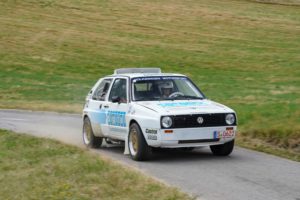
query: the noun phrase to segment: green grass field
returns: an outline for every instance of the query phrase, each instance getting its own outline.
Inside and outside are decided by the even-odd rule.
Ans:
[[[139,1],[93,0],[88,1],[70,0],[1,0],[0,8],[0,108],[21,108],[37,110],[52,110],[70,112],[80,112],[87,92],[99,77],[112,73],[114,68],[155,66],[162,68],[164,72],[177,72],[189,75],[208,97],[234,108],[238,112],[240,133],[239,140],[240,144],[259,149],[266,145],[272,145],[277,149],[288,150],[294,158],[300,155],[300,11],[300,1],[296,0],[283,1],[277,0],[254,1],[240,0],[167,0],[163,1],[143,0]]]
[[[0,130],[0,189],[1,199],[52,199],[77,199],[84,200],[95,199],[108,200],[112,199],[121,200],[143,200],[154,199],[173,200],[192,199],[192,198],[176,189],[154,180],[141,174],[141,173],[112,162],[106,158],[102,158],[98,155],[94,155],[78,148],[62,144],[53,140],[41,139],[25,135],[15,134],[11,132]]]

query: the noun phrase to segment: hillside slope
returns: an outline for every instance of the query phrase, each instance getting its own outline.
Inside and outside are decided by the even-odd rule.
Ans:
[[[92,0],[88,1],[66,0],[19,0],[13,1],[8,0],[0,2],[0,108],[21,108],[39,110],[53,110],[73,112],[80,112],[85,96],[89,89],[99,77],[111,73],[115,68],[132,66],[136,67],[151,66],[161,67],[165,72],[176,72],[189,75],[209,98],[225,104],[233,108],[238,112],[241,141],[253,147],[253,142],[249,143],[250,138],[257,138],[258,148],[261,141],[299,154],[300,150],[300,26],[300,8],[294,0],[291,5],[268,4],[239,0],[190,0],[186,1],[174,0],[159,1],[145,0],[140,1]]]

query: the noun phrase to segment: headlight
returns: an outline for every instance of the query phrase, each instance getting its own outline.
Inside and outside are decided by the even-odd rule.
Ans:
[[[230,125],[234,124],[235,120],[235,118],[234,114],[227,114],[225,118],[226,123],[229,125]]]
[[[167,116],[165,117],[163,117],[162,120],[162,126],[165,128],[170,128],[172,125],[172,118]]]

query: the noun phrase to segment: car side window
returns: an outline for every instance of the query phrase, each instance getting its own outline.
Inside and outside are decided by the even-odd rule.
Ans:
[[[97,88],[94,93],[92,98],[95,100],[102,101],[104,101],[107,94],[109,88],[112,81],[112,79],[104,79]]]
[[[117,78],[114,82],[110,93],[109,100],[110,101],[112,101],[112,98],[115,97],[119,97],[120,99],[120,103],[127,103],[127,80],[125,79]]]

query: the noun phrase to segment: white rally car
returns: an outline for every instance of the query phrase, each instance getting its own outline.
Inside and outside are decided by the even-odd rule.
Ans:
[[[234,140],[237,129],[237,119],[235,111],[223,105],[207,99],[204,95],[190,79],[184,75],[178,74],[161,73],[159,68],[126,68],[115,70],[114,74],[100,79],[90,91],[87,97],[83,112],[83,140],[86,146],[95,148],[101,146],[104,138],[107,143],[118,141],[125,141],[125,154],[129,153],[134,160],[143,160],[148,159],[152,152],[153,148],[178,148],[191,149],[195,147],[205,146],[209,146],[213,154],[224,156],[228,155],[232,152],[234,145]]]

